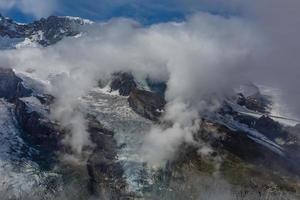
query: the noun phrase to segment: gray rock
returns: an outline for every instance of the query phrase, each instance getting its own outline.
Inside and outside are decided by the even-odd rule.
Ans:
[[[244,106],[250,110],[257,111],[263,113],[268,113],[269,108],[271,104],[271,102],[268,97],[259,93],[256,93],[252,95],[247,97],[246,97],[242,94],[238,94],[237,102],[239,105]]]
[[[117,144],[113,136],[113,132],[106,129],[98,122],[96,118],[92,116],[88,116],[88,124],[91,141],[93,142],[95,146],[93,152],[90,156],[88,160],[87,165],[88,173],[90,177],[90,189],[93,194],[101,199],[121,199],[129,194],[126,193],[126,182],[123,177],[123,169],[121,165],[117,160]]]
[[[32,108],[37,105],[31,105],[23,99],[17,98],[15,104],[15,115],[20,127],[23,131],[23,137],[32,144],[37,147],[39,147],[44,150],[54,152],[58,150],[59,144],[62,138],[59,127],[56,123],[51,122],[45,115],[42,111],[47,112],[41,108]]]
[[[23,84],[21,79],[16,76],[12,69],[4,68],[0,68],[0,98],[4,98],[8,100],[12,100],[19,97],[26,97],[31,95],[32,91],[29,89],[25,88]]]
[[[158,119],[161,115],[164,110],[164,107],[166,103],[165,99],[160,95],[157,93],[152,92],[138,89],[134,89],[131,93],[128,99],[129,104],[132,109],[137,113],[146,118],[152,120],[157,121]]]
[[[134,78],[131,73],[121,72],[117,72],[119,73],[114,73],[112,76],[112,80],[110,84],[111,90],[115,91],[118,90],[120,95],[124,96],[128,96],[137,86],[137,85],[135,82]]]
[[[0,14],[0,36],[4,37],[15,38],[29,38],[43,46],[51,45],[56,43],[65,37],[74,36],[80,33],[80,28],[84,23],[83,19],[77,18],[59,17],[55,16],[51,16],[47,18],[43,18],[37,21],[33,22],[29,24],[19,24],[8,18],[4,17]]]

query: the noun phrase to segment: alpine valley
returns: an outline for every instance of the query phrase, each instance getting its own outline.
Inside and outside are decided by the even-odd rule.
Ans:
[[[52,16],[27,24],[21,24],[4,16],[0,16],[0,169],[0,200],[83,200],[106,199],[112,200],[147,199],[179,200],[183,199],[218,200],[287,200],[300,199],[300,121],[284,112],[280,112],[285,106],[279,99],[279,93],[276,89],[251,82],[245,82],[235,86],[233,90],[221,96],[214,92],[201,93],[201,101],[191,94],[195,87],[184,88],[184,95],[177,99],[176,93],[187,80],[174,79],[172,73],[156,73],[154,65],[162,63],[173,64],[173,60],[167,59],[168,51],[146,51],[151,47],[168,45],[177,52],[185,45],[173,45],[173,39],[164,39],[160,45],[148,38],[159,38],[169,34],[165,28],[175,29],[174,37],[181,34],[184,25],[190,27],[179,22],[147,27],[127,19],[117,19],[102,23],[98,23],[76,17]],[[193,52],[187,50],[190,62],[177,62],[178,65],[193,62]],[[119,51],[115,51],[114,43],[125,43]],[[97,61],[106,66],[106,70],[97,70]],[[131,46],[139,46],[143,54]],[[122,28],[123,32],[117,32],[115,27]],[[119,41],[119,34],[127,42]],[[203,45],[210,49],[210,42]],[[184,37],[198,37],[190,34]],[[192,50],[197,52],[197,44]],[[126,59],[131,59],[130,67]],[[95,62],[89,69],[90,62]],[[140,46],[145,43],[147,47]]]

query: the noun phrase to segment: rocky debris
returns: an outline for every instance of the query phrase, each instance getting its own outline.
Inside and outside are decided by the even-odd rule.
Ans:
[[[118,90],[120,95],[124,96],[128,96],[137,86],[137,85],[135,82],[133,75],[131,73],[121,72],[117,72],[119,73],[114,73],[112,76],[112,80],[110,84],[110,86],[111,90],[115,91]]]
[[[23,137],[32,144],[41,149],[46,151],[53,152],[57,151],[59,147],[60,142],[62,138],[59,127],[57,124],[49,120],[44,114],[49,112],[45,110],[44,111],[43,107],[35,97],[29,97],[34,99],[31,101],[26,101],[26,99],[18,98],[15,103],[15,112],[16,118],[20,127],[22,128],[23,132]],[[36,102],[33,102],[35,98]]]
[[[129,104],[132,109],[137,113],[146,118],[152,120],[157,121],[158,119],[162,114],[164,110],[164,107],[166,103],[165,99],[160,95],[157,93],[152,92],[138,89],[134,89],[131,93],[128,99]]]
[[[242,93],[238,94],[237,102],[240,106],[244,106],[250,110],[259,112],[264,113],[268,113],[269,108],[271,103],[267,96],[265,96],[261,94],[259,92],[247,97],[245,97]]]
[[[88,130],[90,134],[91,140],[95,146],[93,152],[90,156],[88,160],[87,165],[88,173],[90,177],[90,188],[92,193],[102,199],[128,199],[129,194],[126,193],[126,182],[123,177],[123,170],[121,164],[117,162],[117,155],[116,151],[118,147],[114,138],[113,137],[113,132],[106,129],[99,123],[95,117],[89,115],[89,128]]]
[[[74,36],[80,33],[80,27],[88,22],[85,20],[79,18],[65,17],[51,16],[47,18],[43,18],[39,20],[29,24],[19,24],[8,18],[4,17],[0,15],[0,36],[4,37],[15,38],[28,38],[32,41],[36,42],[43,46],[51,45],[56,43],[65,37]]]
[[[4,98],[11,101],[17,98],[22,97],[27,97],[31,95],[32,91],[24,86],[21,79],[17,77],[12,69],[4,68],[0,68],[0,98]]]

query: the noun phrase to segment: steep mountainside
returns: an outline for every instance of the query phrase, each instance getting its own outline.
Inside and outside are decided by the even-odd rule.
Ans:
[[[80,33],[80,27],[89,24],[94,23],[91,21],[74,17],[65,17],[51,16],[47,18],[42,18],[41,20],[28,24],[21,24],[13,21],[13,20],[0,15],[0,33],[2,44],[0,49],[12,47],[11,48],[38,44],[44,46],[52,45],[56,43],[65,37],[75,36]],[[10,40],[11,44],[8,44]]]

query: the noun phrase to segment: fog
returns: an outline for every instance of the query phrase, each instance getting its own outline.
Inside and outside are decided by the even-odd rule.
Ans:
[[[232,91],[232,86],[240,82],[240,77],[237,72],[241,70],[250,53],[257,47],[256,41],[257,37],[252,24],[238,18],[227,19],[205,13],[199,13],[189,18],[186,22],[178,23],[169,22],[145,27],[134,21],[127,19],[114,19],[106,23],[91,25],[86,28],[87,32],[80,38],[69,38],[53,46],[45,48],[25,48],[1,52],[2,67],[11,67],[23,71],[31,69],[33,77],[48,81],[47,92],[55,96],[57,100],[52,109],[52,117],[61,122],[62,126],[72,130],[72,137],[65,139],[74,147],[74,151],[80,153],[82,147],[89,144],[88,135],[83,113],[78,111],[79,99],[86,94],[97,84],[98,80],[109,77],[114,71],[130,71],[137,77],[150,77],[154,79],[166,81],[168,86],[166,97],[168,102],[165,120],[175,122],[169,131],[156,127],[150,132],[149,138],[153,138],[152,134],[161,135],[162,143],[159,147],[156,140],[150,139],[145,146],[155,144],[159,152],[165,152],[171,155],[183,139],[189,138],[191,133],[198,125],[194,123],[200,113],[215,108],[218,104],[218,100]],[[208,95],[214,100],[207,104]],[[162,159],[166,159],[167,155],[162,155]],[[171,145],[165,145],[169,140]],[[150,156],[146,154],[146,158]]]
[[[55,45],[45,48],[25,48],[1,52],[2,67],[11,67],[20,70],[34,69],[32,76],[48,81],[47,91],[56,97],[57,101],[52,109],[52,117],[61,122],[63,127],[71,129],[72,135],[64,140],[73,146],[75,152],[80,153],[83,147],[90,144],[84,114],[78,110],[80,98],[88,93],[97,83],[101,79],[107,79],[111,73],[118,71],[131,71],[136,77],[143,78],[147,77],[167,82],[166,100],[168,102],[163,120],[172,122],[170,127],[166,128],[154,126],[146,137],[143,145],[144,159],[149,163],[156,165],[164,162],[172,157],[182,142],[192,142],[192,133],[198,129],[199,123],[199,115],[213,111],[217,108],[224,97],[232,94],[233,89],[243,82],[251,81],[281,89],[286,103],[297,117],[300,112],[298,104],[299,98],[298,86],[300,85],[298,78],[299,72],[298,68],[300,47],[298,36],[299,20],[297,11],[300,3],[290,0],[283,3],[279,0],[271,1],[239,1],[221,2],[230,9],[243,13],[239,16],[225,17],[202,12],[191,15],[185,22],[172,22],[156,24],[146,27],[133,20],[121,18],[113,19],[103,23],[98,23],[84,27],[85,33],[79,38],[67,38]]]

